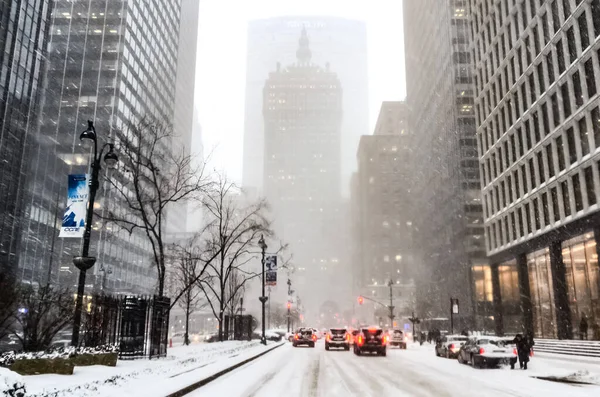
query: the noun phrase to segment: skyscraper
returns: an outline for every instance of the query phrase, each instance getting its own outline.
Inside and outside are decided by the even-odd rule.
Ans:
[[[48,22],[50,14],[50,3],[46,0],[42,0],[35,2],[23,0],[5,0],[0,3],[0,228],[0,272],[15,272],[19,261],[20,239],[23,229],[22,217],[26,214],[24,195],[32,144],[32,134],[36,127],[38,112],[38,93],[44,61]]]
[[[341,206],[340,181],[340,148],[342,113],[342,87],[336,74],[327,67],[323,68],[311,62],[312,54],[306,29],[303,27],[296,54],[297,62],[284,68],[278,64],[276,71],[272,72],[264,85],[263,97],[264,131],[264,165],[265,195],[271,204],[277,236],[290,245],[297,271],[295,285],[302,292],[305,305],[314,307],[319,303],[310,297],[309,290],[319,285],[326,286],[330,275],[339,262],[339,250],[336,227],[339,223]]]
[[[362,136],[357,153],[358,169],[356,176],[356,187],[353,191],[353,200],[358,204],[354,214],[358,218],[355,225],[356,231],[353,242],[356,252],[353,256],[356,286],[355,295],[369,296],[374,299],[386,300],[389,295],[389,281],[393,284],[392,290],[395,297],[396,316],[410,317],[411,312],[414,308],[414,259],[412,253],[412,193],[411,188],[413,171],[412,167],[413,137],[407,127],[407,108],[405,102],[383,102],[374,134]]]
[[[265,183],[263,179],[264,151],[264,125],[261,105],[264,84],[276,62],[285,65],[295,60],[298,33],[304,26],[309,32],[313,62],[323,66],[329,63],[332,70],[335,70],[343,88],[343,110],[341,143],[341,173],[342,177],[341,190],[347,191],[351,173],[356,168],[355,155],[360,136],[368,133],[368,89],[366,27],[364,22],[328,17],[281,17],[250,22],[248,30],[248,49],[247,55],[243,178],[243,186],[262,192]]]
[[[89,151],[79,146],[79,136],[89,120],[94,120],[100,143],[114,141],[129,123],[145,115],[151,115],[172,124],[174,119],[180,12],[180,2],[175,0],[126,1],[122,0],[80,1],[56,0],[52,14],[41,121],[35,138],[36,152],[32,154],[26,211],[28,215],[23,221],[25,230],[20,261],[21,278],[27,282],[40,282],[51,271],[53,281],[71,285],[75,269],[71,259],[80,249],[80,240],[58,238],[56,219],[61,219],[64,207],[67,175],[71,173],[85,173],[90,163]],[[97,279],[106,277],[105,284],[109,290],[124,292],[148,292],[153,290],[155,282],[154,267],[149,259],[149,242],[139,233],[116,230],[96,217],[93,227],[92,251],[99,260],[92,270]],[[108,183],[101,183],[95,209],[100,212],[111,206],[111,193]],[[94,283],[94,277],[88,277],[89,282]],[[104,270],[113,270],[109,275]]]
[[[516,2],[501,2],[498,7],[489,7],[488,2],[471,0],[470,5],[475,63],[476,110],[485,220],[486,249],[490,257],[495,319],[498,332],[514,332],[523,326],[537,337],[571,339],[585,315],[589,324],[600,324],[598,245],[600,239],[598,199],[600,195],[600,107],[598,102],[600,31],[600,1],[560,0]]]
[[[479,172],[475,131],[473,69],[469,45],[469,25],[466,0],[404,1],[404,17],[406,60],[407,101],[409,108],[409,127],[415,138],[414,151],[417,158],[414,189],[416,245],[420,252],[419,267],[428,271],[422,278],[420,308],[421,315],[448,315],[450,298],[459,298],[461,320],[469,324],[473,318],[474,296],[471,292],[471,269],[486,264],[483,233]],[[482,305],[492,305],[486,301]]]

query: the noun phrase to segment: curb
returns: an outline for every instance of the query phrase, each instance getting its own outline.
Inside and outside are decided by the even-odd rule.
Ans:
[[[232,366],[218,372],[210,376],[192,384],[185,387],[177,391],[166,396],[167,397],[180,397],[190,393],[232,371],[250,362],[255,360],[264,355],[279,347],[283,346],[286,343],[281,343],[254,356],[244,360]]]

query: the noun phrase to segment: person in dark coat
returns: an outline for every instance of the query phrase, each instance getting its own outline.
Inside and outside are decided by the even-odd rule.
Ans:
[[[586,315],[583,312],[581,319],[579,328],[580,334],[580,339],[583,340],[587,340],[588,324]]]
[[[530,342],[528,336],[526,339],[522,334],[517,334],[512,342],[516,344],[518,358],[521,369],[527,370],[527,364],[529,360],[529,356],[531,351],[531,347]]]

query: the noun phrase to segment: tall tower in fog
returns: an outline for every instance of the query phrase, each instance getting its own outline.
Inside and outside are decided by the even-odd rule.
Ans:
[[[356,167],[355,156],[360,136],[369,133],[368,110],[368,88],[366,26],[364,22],[328,17],[282,17],[253,21],[249,24],[246,84],[244,150],[243,167],[243,186],[258,192],[263,192],[264,160],[264,128],[262,110],[262,98],[264,83],[278,61],[284,66],[295,61],[296,56],[298,33],[305,26],[309,33],[312,62],[319,65],[329,63],[336,72],[343,88],[343,112],[340,143],[341,153],[341,190],[347,190],[351,173]]]
[[[335,226],[339,224],[340,192],[340,170],[341,166],[340,147],[342,116],[342,91],[337,74],[331,71],[328,64],[325,69],[310,62],[312,54],[306,29],[302,30],[296,54],[297,62],[284,68],[277,64],[277,70],[272,72],[264,85],[263,98],[264,130],[264,194],[272,205],[275,231],[278,237],[289,243],[298,271],[295,276],[299,290],[306,286],[313,288],[326,281],[338,262],[339,247],[335,239],[339,232]],[[309,294],[302,294],[306,304],[311,304]]]

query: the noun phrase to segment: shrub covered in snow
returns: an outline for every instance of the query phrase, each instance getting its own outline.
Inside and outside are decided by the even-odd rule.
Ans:
[[[9,367],[17,360],[46,359],[64,358],[62,359],[71,358],[80,355],[91,355],[113,353],[118,353],[118,345],[103,345],[96,347],[81,347],[77,348],[73,347],[61,347],[39,352],[22,352],[18,353],[14,352],[7,352],[0,355],[0,367]]]
[[[24,382],[22,377],[16,373],[5,368],[0,368],[0,390],[2,397],[24,397],[26,393]]]

